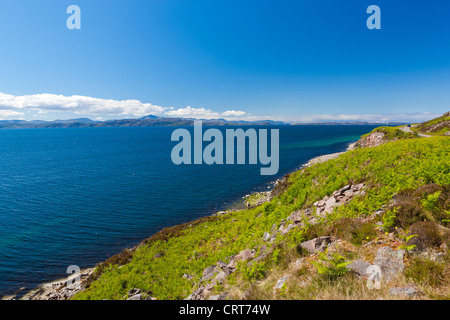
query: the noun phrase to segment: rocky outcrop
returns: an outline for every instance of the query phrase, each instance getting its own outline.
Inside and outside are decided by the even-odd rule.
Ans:
[[[279,290],[283,289],[283,286],[284,288],[286,282],[290,276],[291,275],[288,275],[284,276],[278,280],[274,288],[274,290]]]
[[[364,262],[366,261],[356,260],[345,267],[351,270],[360,276],[361,276],[364,278],[368,278],[370,275],[369,271],[368,273],[368,269],[371,265],[370,263]]]
[[[191,294],[186,298],[183,300],[205,300],[205,297],[209,296],[211,291],[213,290],[213,285],[203,286],[204,285],[200,286]]]
[[[349,202],[354,196],[363,195],[365,194],[364,187],[366,186],[362,183],[354,185],[347,185],[340,189],[333,192],[332,196],[326,196],[321,200],[314,203],[314,206],[317,208],[316,215],[320,216],[324,216],[327,214],[332,213],[335,207],[341,206]]]
[[[21,298],[23,300],[68,300],[72,298],[77,292],[82,291],[85,287],[85,283],[89,276],[93,273],[94,269],[93,268],[89,269],[81,270],[80,274],[70,276],[66,278],[49,283],[45,283],[36,289],[31,291]],[[77,276],[80,276],[79,281],[75,281]]]
[[[300,227],[304,227],[303,219],[304,220],[308,220],[308,218],[312,217],[313,213],[311,208],[307,208],[309,209],[302,210],[298,210],[291,213],[286,219],[286,220],[291,222],[292,223],[296,226]]]
[[[381,276],[383,280],[388,282],[403,272],[404,268],[404,262],[405,250],[395,250],[389,247],[385,246],[378,249],[376,256],[373,262],[373,265],[379,267],[381,271]],[[346,267],[362,277],[367,278],[371,275],[368,268],[372,265],[371,264],[361,260],[357,260],[346,266]]]
[[[392,279],[404,270],[404,262],[405,250],[395,250],[389,247],[382,247],[378,249],[376,257],[374,261],[374,265],[378,265],[381,270],[383,278],[387,281]]]
[[[139,288],[135,288],[130,290],[129,290],[127,294],[127,300],[157,300],[151,296],[151,291],[147,290],[137,289]]]
[[[303,249],[307,251],[312,254],[324,251],[331,243],[331,237],[329,236],[324,236],[322,237],[317,238],[301,243],[299,246]]]
[[[256,253],[255,250],[245,249],[247,250],[244,250],[237,255],[236,256],[234,259],[236,261],[246,261],[254,258]]]
[[[228,295],[228,293],[223,293],[219,295],[212,295],[214,287],[225,282],[228,276],[236,271],[237,263],[245,263],[249,266],[262,260],[265,259],[270,251],[268,247],[263,245],[254,249],[247,249],[243,250],[236,255],[226,258],[229,262],[227,263],[220,260],[215,264],[208,267],[203,270],[202,276],[199,287],[191,294],[183,300],[203,300],[207,299],[212,300],[224,300]],[[255,255],[259,252],[258,256]]]
[[[373,147],[381,145],[384,142],[383,139],[385,135],[383,132],[373,132],[360,139],[355,143],[355,147],[359,147],[363,148],[368,147]]]
[[[269,202],[272,198],[272,194],[271,190],[266,192],[258,192],[251,194],[247,195],[244,197],[245,201],[244,202],[246,207],[250,208],[258,206],[266,202]]]
[[[450,121],[448,120],[444,120],[434,124],[418,126],[420,132],[430,133],[434,133],[442,131],[450,127]],[[449,118],[449,117],[446,113],[445,115],[444,113],[443,118]],[[449,131],[445,132],[448,133]]]

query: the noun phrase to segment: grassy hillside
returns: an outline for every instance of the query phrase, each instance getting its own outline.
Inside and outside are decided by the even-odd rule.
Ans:
[[[412,129],[419,132],[429,134],[445,135],[446,133],[450,131],[450,112],[447,112],[442,116],[422,123],[417,126],[413,127]]]
[[[373,261],[376,249],[383,245],[397,249],[405,245],[422,247],[442,253],[443,261],[434,261],[408,251],[404,273],[397,284],[413,284],[423,292],[422,298],[449,298],[450,275],[448,246],[449,242],[448,230],[450,214],[449,198],[450,172],[450,140],[446,136],[392,141],[378,147],[357,149],[346,153],[335,159],[309,167],[289,175],[286,181],[280,185],[271,201],[253,208],[214,216],[164,230],[144,242],[135,250],[124,252],[99,266],[87,289],[76,295],[74,299],[126,299],[128,290],[135,288],[151,291],[151,295],[158,299],[184,299],[201,284],[210,284],[210,280],[201,281],[203,270],[221,260],[228,264],[229,258],[245,249],[255,249],[257,258],[251,262],[239,261],[234,272],[223,281],[214,283],[211,294],[227,292],[230,299],[349,299],[387,297],[389,287],[385,286],[378,290],[368,290],[365,281],[341,266],[359,259]],[[364,191],[329,214],[315,217],[316,208],[313,204],[346,185],[353,185],[364,183]],[[297,246],[300,242],[326,235],[334,237],[334,253],[308,255]],[[280,233],[271,241],[263,241],[264,232],[278,233],[275,229],[288,223],[287,218],[294,212],[301,216],[301,222],[284,234]],[[279,279],[286,275],[290,276],[279,289],[273,289]],[[405,236],[411,233],[411,229],[417,236],[406,243]],[[381,209],[383,214],[373,214]]]
[[[360,138],[364,138],[367,137],[373,133],[379,132],[384,134],[383,140],[388,141],[400,139],[415,138],[419,136],[416,133],[412,132],[405,132],[400,129],[397,127],[383,126],[374,129],[371,132],[364,135]]]

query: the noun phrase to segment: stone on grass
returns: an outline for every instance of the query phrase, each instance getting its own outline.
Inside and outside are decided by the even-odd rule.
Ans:
[[[201,281],[206,281],[212,278],[217,274],[222,271],[222,270],[215,265],[210,266],[203,270],[203,276],[201,279]]]
[[[367,268],[372,265],[371,264],[363,261],[358,260],[356,261],[355,261],[346,266],[349,269],[353,271],[357,274],[363,277],[367,277],[366,278],[370,276],[370,274],[371,273],[367,272]]]
[[[315,253],[324,251],[331,243],[331,237],[329,236],[324,236],[307,241],[300,244],[301,248],[302,248],[313,254]]]
[[[274,288],[276,290],[281,290],[285,284],[287,279],[289,278],[289,275],[287,275],[283,277],[278,280]]]
[[[403,260],[405,255],[405,250],[395,250],[389,247],[382,247],[377,251],[377,255],[374,261],[374,265],[378,265],[381,269],[383,278],[388,281],[404,270],[404,264]]]
[[[220,271],[215,277],[213,281],[212,282],[213,285],[221,284],[226,280],[227,276],[227,275],[224,271]]]
[[[224,294],[210,296],[208,300],[226,300],[227,296],[228,298],[228,293],[222,293]]]
[[[252,259],[255,257],[255,252],[254,250],[246,249],[241,252],[235,257],[235,261],[240,261],[240,260],[244,261]]]

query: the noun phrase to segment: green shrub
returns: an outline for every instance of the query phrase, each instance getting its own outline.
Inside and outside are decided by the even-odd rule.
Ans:
[[[383,216],[382,219],[383,223],[381,227],[386,232],[392,231],[394,226],[395,226],[395,222],[397,217],[398,207],[394,207],[391,209],[386,211]]]
[[[244,280],[249,281],[253,281],[263,279],[265,276],[265,263],[263,262],[259,262],[249,265],[251,266],[245,265],[239,269],[241,270]]]
[[[439,247],[443,243],[444,239],[439,230],[438,224],[433,221],[420,221],[411,226],[409,233],[411,235],[418,235],[410,239],[407,243],[407,245],[416,245],[418,250],[423,250],[429,247]]]
[[[360,245],[366,242],[373,240],[377,235],[377,231],[373,222],[372,221],[364,222],[349,218],[342,218],[342,219],[334,221],[330,226],[327,233],[337,238],[343,239],[351,242],[356,245]]]
[[[421,259],[416,257],[410,261],[410,265],[405,268],[405,276],[410,279],[417,283],[424,285],[429,285],[433,287],[438,286],[442,284],[445,276],[444,274],[445,266],[443,263],[439,263],[428,259]]]
[[[399,246],[399,249],[402,249],[408,252],[412,250],[417,246],[413,244],[411,245],[406,244],[414,237],[416,237],[418,236],[414,234],[412,235],[406,235],[398,234],[399,237],[403,240],[404,244]]]
[[[440,186],[434,183],[431,183],[415,189],[405,189],[400,191],[396,196],[394,200],[395,204],[398,208],[396,223],[402,228],[406,229],[418,221],[433,220],[440,223],[446,218],[445,211],[448,207],[450,194],[448,185]]]
[[[322,223],[318,223],[318,224],[311,225],[304,229],[304,235],[305,241],[306,241],[323,236],[328,235],[327,232],[327,227],[326,225]]]
[[[271,203],[268,203],[264,205],[264,209],[263,210],[265,215],[271,215],[269,214],[273,213],[277,206],[276,205],[274,202],[269,202]]]
[[[324,252],[320,252],[318,256],[318,260],[312,263],[317,269],[318,273],[322,275],[325,278],[329,280],[333,280],[341,277],[346,274],[350,270],[345,267],[353,261],[346,261],[345,257],[344,257],[337,252],[329,252],[328,248]]]
[[[433,211],[437,209],[438,208],[437,203],[438,200],[441,193],[441,191],[438,191],[436,192],[425,196],[424,199],[421,199],[422,206],[426,209],[430,211]]]

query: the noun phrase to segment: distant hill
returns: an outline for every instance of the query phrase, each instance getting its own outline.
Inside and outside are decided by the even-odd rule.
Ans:
[[[405,125],[406,123],[393,122],[385,123],[357,122],[333,122],[311,123],[297,123],[291,124],[281,121],[267,120],[249,121],[241,120],[231,121],[224,119],[199,119],[176,117],[177,118],[161,117],[153,115],[148,115],[140,118],[97,121],[86,118],[81,118],[62,120],[44,121],[46,120],[33,120],[29,121],[23,120],[0,120],[0,128],[57,128],[80,127],[133,127],[156,126],[192,126],[195,120],[201,120],[205,126],[230,126],[265,125],[270,126],[293,125],[382,125],[386,125],[390,126],[397,125]]]
[[[83,118],[64,120],[45,121],[41,120],[26,121],[24,120],[4,120],[0,121],[0,128],[56,128],[79,127],[133,127],[156,126],[188,126],[192,125],[196,119],[184,118],[165,118],[152,115],[149,115],[144,117],[136,119],[122,119],[118,120],[96,121],[87,118]],[[286,125],[286,123],[279,121],[266,120],[250,122],[251,121],[228,121],[224,119],[198,119],[203,121],[203,125],[210,126],[235,125]]]
[[[94,121],[88,118],[75,118],[77,119],[61,120],[55,120],[52,122],[59,123],[94,123],[97,121]]]
[[[304,123],[295,123],[292,125],[371,125],[390,126],[396,126],[409,124],[406,122],[367,122],[355,121],[351,121],[349,122],[324,122]]]

